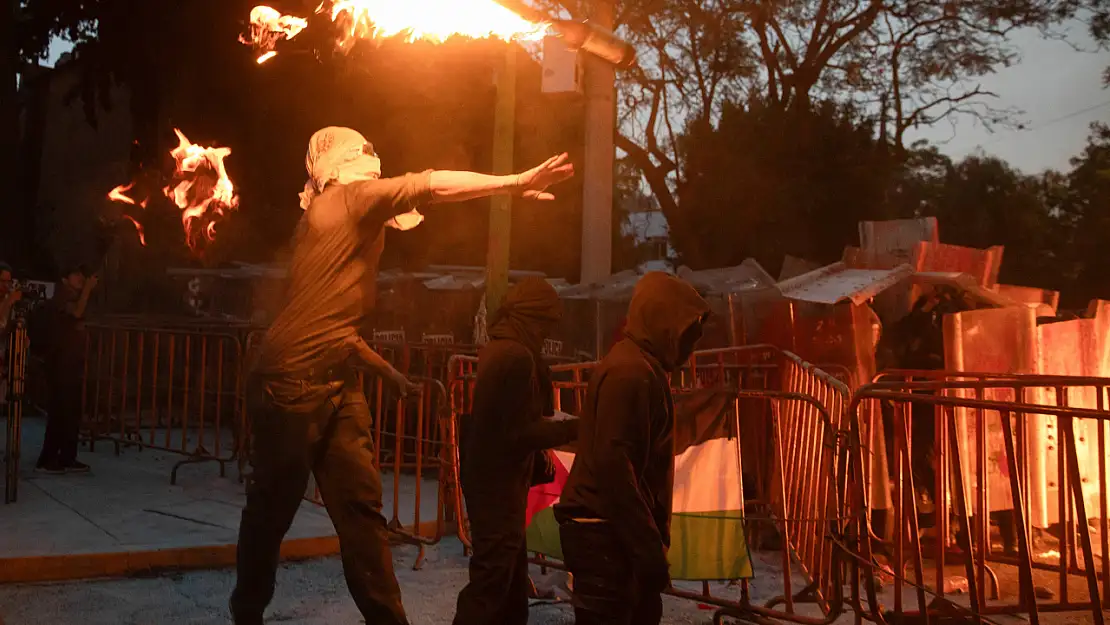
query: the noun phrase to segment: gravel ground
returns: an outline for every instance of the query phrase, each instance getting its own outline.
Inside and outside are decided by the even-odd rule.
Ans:
[[[3,625],[56,625],[60,624],[105,625],[191,625],[229,623],[226,605],[235,578],[232,570],[168,573],[157,577],[0,587],[0,615]],[[346,590],[338,557],[288,564],[279,571],[277,590],[267,616],[267,622],[301,625],[326,625],[363,622]],[[428,560],[420,572],[410,569],[416,552],[412,547],[395,548],[395,565],[412,625],[449,624],[453,617],[457,593],[466,582],[466,561],[458,544],[446,542],[428,550]],[[666,598],[665,625],[710,624],[713,611],[701,609],[693,602]],[[574,619],[569,605],[535,605],[529,623],[543,625],[572,624]]]

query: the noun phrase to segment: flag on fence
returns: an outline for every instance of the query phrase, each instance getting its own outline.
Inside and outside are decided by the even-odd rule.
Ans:
[[[715,390],[694,393],[676,400],[676,450],[670,549],[671,577],[677,580],[718,580],[751,578],[753,574],[743,523],[743,496],[739,441],[736,436],[736,415],[726,409],[732,402],[731,395]],[[553,512],[574,461],[573,452],[559,450],[554,453],[557,459],[554,483],[533,487],[529,493],[527,538],[528,550],[562,560],[558,528]]]

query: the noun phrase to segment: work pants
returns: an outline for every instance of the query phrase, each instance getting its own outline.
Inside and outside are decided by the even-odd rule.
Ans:
[[[247,386],[253,437],[252,476],[247,488],[247,503],[242,514],[237,555],[237,582],[230,604],[237,624],[261,623],[263,611],[273,597],[280,546],[307,489],[309,474],[313,474],[337,533],[347,586],[367,625],[408,625],[394,571],[386,521],[382,514],[382,485],[371,437],[371,418],[364,394],[352,374],[324,384],[251,376]]]
[[[574,580],[572,598],[575,614],[575,625],[659,625],[662,615],[662,590],[641,577],[626,552],[615,531],[607,522],[585,523],[568,520],[560,524],[560,538],[565,563]]]

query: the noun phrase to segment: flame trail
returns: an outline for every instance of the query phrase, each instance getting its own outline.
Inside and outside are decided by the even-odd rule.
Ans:
[[[117,186],[109,192],[108,197],[111,201],[132,205],[137,205],[145,209],[147,204],[146,198],[141,203],[137,203],[134,199],[124,194],[132,189],[134,182],[129,184]],[[146,246],[145,233],[143,227],[135,218],[123,212],[122,216],[131,222],[135,228],[141,245]]]
[[[209,242],[214,241],[217,223],[238,207],[239,198],[225,168],[224,159],[232,153],[230,148],[211,148],[192,144],[180,130],[175,128],[175,132],[179,140],[179,146],[170,152],[176,162],[176,168],[171,183],[162,190],[182,212],[182,220],[188,245],[195,253],[204,238]]]
[[[145,233],[143,228],[137,220],[131,216],[123,213],[123,217],[131,222],[135,228],[138,236],[140,244],[145,247],[146,246]]]
[[[261,64],[276,55],[274,48],[280,41],[291,39],[307,27],[307,20],[282,14],[269,6],[256,6],[251,12],[250,16],[251,32],[250,37],[240,37],[241,42],[253,45],[263,52],[256,61]]]
[[[402,36],[409,42],[419,40],[441,43],[453,36],[480,38],[492,37],[505,40],[540,39],[546,31],[547,24],[528,21],[494,0],[325,0],[316,10],[317,14],[326,15],[339,26],[341,33],[337,45],[346,51],[358,40]],[[260,53],[257,62],[262,63],[276,55],[275,48],[280,41],[292,39],[307,26],[307,20],[281,14],[268,6],[256,6],[251,13],[251,37],[241,37],[241,41],[253,45]]]
[[[216,233],[216,224],[238,207],[239,199],[224,166],[224,159],[232,153],[230,148],[211,148],[192,144],[180,130],[174,128],[180,144],[170,152],[176,164],[170,183],[163,189],[163,193],[182,211],[182,221],[186,242],[192,251],[197,252],[203,243],[214,241]],[[125,185],[117,186],[109,192],[107,197],[114,202],[147,208],[149,197],[139,202],[127,194],[134,187],[135,181]],[[130,221],[136,229],[141,243],[146,245],[144,228],[132,215],[123,212],[122,217]]]

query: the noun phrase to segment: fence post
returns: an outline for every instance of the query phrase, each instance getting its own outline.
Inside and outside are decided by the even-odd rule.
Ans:
[[[5,504],[17,502],[18,492],[21,451],[23,401],[24,397],[27,349],[27,335],[25,321],[21,318],[15,320],[15,327],[9,336],[8,355],[8,389],[5,408],[6,416],[5,481]]]

